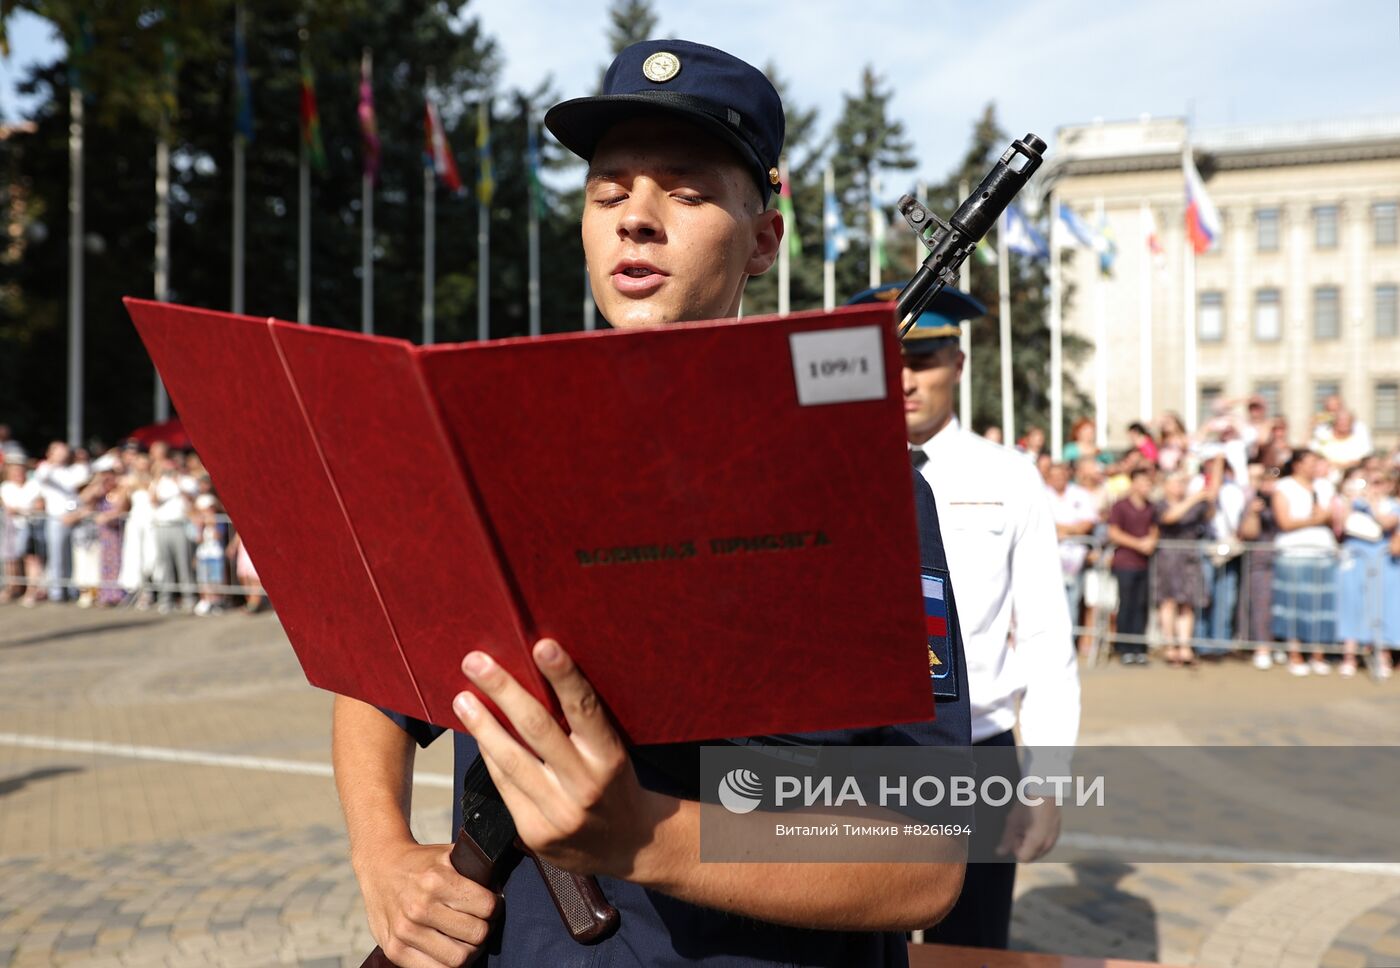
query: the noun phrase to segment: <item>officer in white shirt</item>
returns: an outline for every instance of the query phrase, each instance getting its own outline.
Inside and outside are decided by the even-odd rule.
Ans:
[[[1080,689],[1053,514],[1046,491],[1035,466],[1013,450],[993,443],[960,426],[953,409],[965,357],[957,345],[961,322],[986,312],[980,303],[958,290],[945,289],[904,338],[903,386],[911,458],[932,487],[944,533],[950,572],[958,587],[972,711],[972,736],[975,746],[1014,749],[1017,722],[1025,746],[1045,748],[1026,772],[1058,773],[1068,768],[1068,748],[1076,743],[1079,721]],[[1012,802],[1003,811],[979,807],[973,840],[1006,859],[1006,863],[969,863],[962,895],[950,915],[924,936],[929,941],[995,948],[1007,947],[1016,861],[1030,862],[1052,849],[1061,829],[1058,808],[1047,801],[1034,807]],[[892,300],[902,284],[889,284],[854,296],[851,303]],[[1014,755],[1007,760],[1009,770],[1016,770]]]

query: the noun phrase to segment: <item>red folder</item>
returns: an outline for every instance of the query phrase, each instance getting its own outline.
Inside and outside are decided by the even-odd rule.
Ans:
[[[932,719],[912,482],[904,439],[900,360],[888,307],[422,348],[400,341],[127,298],[127,308],[250,554],[310,683],[451,728],[461,728],[450,702],[467,684],[459,662],[470,649],[486,650],[545,703],[553,700],[529,655],[537,637],[557,637],[597,688],[629,743],[639,744],[878,725]]]

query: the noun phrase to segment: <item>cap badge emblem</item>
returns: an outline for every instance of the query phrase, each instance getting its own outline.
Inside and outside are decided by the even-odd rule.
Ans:
[[[679,73],[681,66],[679,59],[671,52],[659,51],[649,56],[643,63],[642,70],[645,77],[649,80],[656,83],[663,83],[672,79]]]
[[[771,185],[778,188],[781,184],[781,179],[779,169],[776,167],[770,167],[767,173]]]

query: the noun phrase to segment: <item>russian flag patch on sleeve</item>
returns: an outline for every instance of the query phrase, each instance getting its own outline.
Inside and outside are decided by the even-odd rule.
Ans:
[[[945,578],[925,569],[921,577],[926,623],[929,670],[934,696],[957,698],[957,679],[955,674],[954,661],[948,633],[948,613]]]

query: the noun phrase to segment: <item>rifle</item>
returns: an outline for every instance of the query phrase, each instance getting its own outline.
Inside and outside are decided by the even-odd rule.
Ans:
[[[601,941],[615,930],[620,920],[618,912],[607,901],[594,877],[569,873],[542,860],[517,840],[515,825],[482,759],[479,755],[465,772],[462,794],[463,823],[450,854],[450,861],[455,870],[464,877],[495,890],[499,888],[501,877],[518,854],[525,854],[534,862],[569,933],[580,945]],[[376,946],[360,968],[396,968],[380,948]]]
[[[966,198],[948,221],[941,219],[911,195],[902,195],[896,207],[930,252],[918,271],[897,297],[896,306],[900,321],[898,334],[901,339],[944,286],[956,283],[958,269],[1043,161],[1046,143],[1035,134],[1027,134],[1024,139],[1014,141],[975,190]]]

